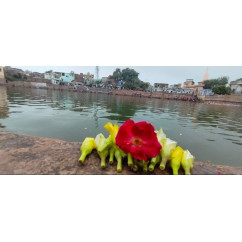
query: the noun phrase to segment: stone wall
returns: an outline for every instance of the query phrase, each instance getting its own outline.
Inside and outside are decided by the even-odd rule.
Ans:
[[[204,102],[206,103],[215,104],[233,104],[242,105],[242,95],[236,94],[232,94],[230,95],[221,95],[207,96],[204,98]]]

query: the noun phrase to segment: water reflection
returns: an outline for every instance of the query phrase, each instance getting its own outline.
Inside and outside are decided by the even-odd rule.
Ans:
[[[106,118],[115,121],[119,121],[117,122],[121,123],[129,119],[132,119],[136,112],[139,108],[142,103],[139,103],[139,105],[137,105],[137,101],[135,101],[135,98],[131,97],[124,96],[120,96],[114,97],[116,96],[110,96],[109,100],[107,100],[107,104],[106,106],[107,112],[111,115],[106,116],[102,116],[102,118]]]
[[[69,141],[81,141],[87,136],[94,136],[101,132],[108,134],[103,128],[104,124],[109,121],[121,124],[128,119],[133,119],[136,121],[145,120],[153,123],[156,129],[163,128],[170,138],[177,140],[179,144],[184,148],[189,148],[196,157],[196,159],[201,161],[212,160],[211,162],[238,165],[242,165],[242,161],[240,156],[242,141],[242,111],[241,107],[231,107],[170,100],[153,99],[136,97],[107,95],[105,94],[94,94],[38,89],[16,88],[10,88],[0,87],[0,127],[10,131],[22,133],[63,139]],[[231,160],[231,153],[234,155]]]

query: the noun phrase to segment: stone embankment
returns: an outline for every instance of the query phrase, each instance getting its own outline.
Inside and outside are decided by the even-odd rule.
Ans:
[[[21,135],[13,133],[4,132],[0,132],[0,174],[39,174],[52,175],[56,174],[69,175],[77,174],[92,175],[114,175],[118,174],[131,175],[139,174],[144,176],[146,173],[139,171],[136,173],[130,170],[125,161],[124,164],[122,173],[117,173],[115,165],[109,165],[107,161],[107,166],[104,170],[100,168],[100,160],[96,152],[94,152],[88,156],[84,165],[78,164],[78,159],[80,155],[80,149],[81,143],[75,142],[70,142],[54,139],[31,136]],[[192,174],[197,175],[237,174],[242,174],[242,167],[233,167],[201,162],[194,162],[194,166]],[[162,171],[157,167],[153,173],[149,173],[146,174],[160,175],[167,175],[172,174],[171,168],[167,167],[166,171]],[[183,174],[182,168],[179,174]]]
[[[242,105],[242,95],[236,94],[232,94],[230,95],[223,95],[207,96],[204,100],[203,99],[204,103],[211,104],[230,105]]]

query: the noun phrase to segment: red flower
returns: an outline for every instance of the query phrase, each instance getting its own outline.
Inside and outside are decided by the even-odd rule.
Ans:
[[[152,158],[155,157],[160,153],[161,147],[161,146],[157,138],[157,134],[155,132],[154,128],[151,124],[144,121],[138,122],[136,123],[132,120],[128,120],[121,126],[116,137],[116,143],[124,152],[129,153],[133,156],[132,157],[137,159],[147,161],[148,157]]]

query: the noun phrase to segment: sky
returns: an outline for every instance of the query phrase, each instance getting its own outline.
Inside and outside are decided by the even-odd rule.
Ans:
[[[203,77],[207,69],[209,73],[209,79],[218,78],[218,77],[227,76],[229,77],[229,81],[233,81],[239,78],[242,78],[242,66],[99,66],[99,77],[106,77],[112,74],[115,69],[118,68],[124,69],[126,67],[134,69],[140,74],[139,77],[142,81],[149,82],[152,84],[157,83],[164,83],[173,84],[184,83],[188,79],[194,79],[195,83],[203,80]],[[63,72],[68,72],[73,71],[77,74],[82,73],[86,74],[88,72],[95,74],[95,66],[11,66],[13,67],[31,71],[44,72],[48,70],[58,71]]]

